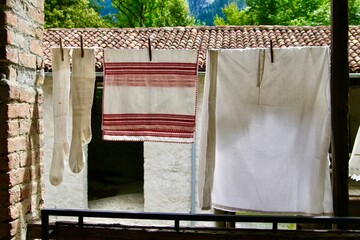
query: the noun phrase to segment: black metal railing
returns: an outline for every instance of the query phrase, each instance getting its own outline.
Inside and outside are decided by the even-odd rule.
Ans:
[[[272,223],[272,231],[278,231],[278,223],[295,223],[324,224],[336,224],[344,226],[349,225],[360,225],[360,217],[341,217],[319,216],[280,216],[258,215],[228,215],[206,214],[192,214],[170,213],[158,213],[136,212],[119,212],[109,211],[87,210],[78,210],[46,209],[42,209],[42,239],[47,240],[49,237],[49,220],[50,216],[77,217],[78,219],[77,224],[81,227],[84,223],[84,218],[102,218],[125,219],[157,220],[167,220],[174,221],[173,229],[178,232],[181,228],[179,223],[182,221],[220,222],[231,222],[254,223]]]

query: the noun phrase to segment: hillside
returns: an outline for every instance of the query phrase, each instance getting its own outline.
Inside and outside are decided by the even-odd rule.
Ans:
[[[187,0],[189,5],[190,12],[201,24],[209,26],[213,26],[213,20],[216,15],[222,16],[222,8],[226,5],[231,2],[236,2],[240,9],[245,6],[245,0]],[[101,14],[103,16],[111,14],[117,13],[116,9],[112,7],[112,0],[105,0],[102,7]]]
[[[231,2],[235,2],[238,6],[240,10],[241,9],[245,7],[245,0],[188,0],[188,2],[191,14],[202,24],[209,26],[213,26],[213,20],[216,15],[223,16],[222,12],[222,8]]]

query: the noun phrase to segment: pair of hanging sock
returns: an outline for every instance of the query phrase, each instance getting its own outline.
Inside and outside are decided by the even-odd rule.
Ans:
[[[94,92],[95,74],[94,68],[95,64],[94,49],[83,49],[83,56],[81,56],[81,49],[73,49],[72,58],[73,69],[72,70],[72,77],[70,82],[70,49],[63,48],[63,53],[64,61],[61,60],[61,50],[56,47],[53,51],[53,100],[54,122],[54,141],[52,161],[50,169],[50,181],[52,185],[58,185],[62,182],[66,160],[69,159],[69,166],[72,172],[79,173],[83,168],[85,161],[84,146],[90,142],[92,137],[91,128],[91,110]],[[71,95],[72,115],[72,131],[71,144],[69,144],[67,136],[67,128],[70,102]]]
[[[95,64],[94,49],[84,49],[83,51],[84,57],[81,56],[81,49],[73,49],[73,77],[71,83],[71,90],[73,114],[72,123],[73,124],[72,131],[72,138],[70,150],[69,163],[70,168],[74,173],[78,173],[82,170],[85,163],[85,154],[83,148],[90,142],[92,137],[91,126],[91,111],[94,95],[95,73],[94,68]]]

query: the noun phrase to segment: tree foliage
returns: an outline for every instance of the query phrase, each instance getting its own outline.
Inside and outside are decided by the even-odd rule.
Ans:
[[[231,3],[231,4],[235,4],[238,8],[242,9],[245,5],[245,0],[215,0],[211,1],[203,0],[188,0],[191,12],[196,19],[202,24],[205,25],[213,25],[214,17],[217,16],[224,17],[222,10],[223,7]]]
[[[100,15],[96,10],[93,5],[90,4],[89,0],[45,0],[44,4],[45,18],[45,28],[74,28],[97,27],[108,27],[109,25]]]
[[[113,6],[120,12],[115,15],[117,19],[117,23],[119,27],[152,27],[175,26],[185,26],[194,25],[195,22],[193,18],[189,16],[189,9],[186,0],[113,0]]]
[[[330,25],[330,0],[250,0],[246,1],[247,6],[242,10],[237,8],[234,4],[230,4],[223,8],[223,13],[225,17],[221,17],[217,16],[214,20],[214,25],[306,25],[310,26],[321,25]],[[349,23],[355,25],[360,24],[360,0],[349,0]]]

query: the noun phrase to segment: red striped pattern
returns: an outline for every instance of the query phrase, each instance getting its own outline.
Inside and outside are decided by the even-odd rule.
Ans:
[[[196,87],[196,76],[192,76],[182,75],[183,76],[165,75],[156,75],[152,75],[151,77],[147,76],[131,75],[125,75],[109,77],[107,81],[107,85],[116,86],[122,86],[137,87],[141,86],[158,87]]]
[[[187,133],[193,133],[195,129],[195,115],[187,115],[165,114],[103,114],[103,130],[106,131],[114,131],[112,132],[121,131],[134,130],[138,135],[142,132],[147,132],[150,130],[158,132],[162,132]]]
[[[114,131],[107,130],[103,132],[105,136],[112,136],[116,137],[120,136],[127,137],[125,136],[132,137],[153,137],[155,141],[156,139],[154,138],[176,138],[191,139],[194,137],[194,133],[185,133],[173,132],[153,131],[132,131],[134,130],[128,131],[122,131],[118,130]]]
[[[106,88],[114,88],[123,91],[131,91],[134,95],[124,101],[138,101],[135,94],[138,93],[138,87],[142,87],[141,92],[149,93],[149,99],[144,100],[154,102],[161,101],[162,97],[157,95],[159,88],[169,89],[170,88],[176,88],[180,96],[188,97],[190,93],[194,93],[194,106],[189,106],[184,102],[184,107],[189,108],[190,115],[177,114],[176,109],[183,109],[176,105],[174,110],[168,106],[167,108],[172,110],[168,114],[164,113],[163,109],[153,109],[151,113],[138,113],[148,111],[144,110],[130,109],[127,113],[119,112],[110,114],[106,112],[103,113],[102,129],[103,131],[103,139],[107,140],[122,141],[153,141],[170,142],[189,143],[193,142],[195,129],[196,100],[197,80],[197,62],[193,63],[173,62],[104,62],[104,98],[107,102],[114,101],[119,101],[119,104],[123,104],[123,96],[115,91],[111,92],[112,96],[106,96],[107,93]],[[171,97],[173,90],[169,91],[168,95],[166,90],[160,93],[164,94]]]
[[[124,63],[120,62],[118,63],[104,63],[105,81],[107,85],[120,86],[132,86],[134,87],[139,86],[162,87],[195,87],[197,78],[197,63],[180,63],[158,62],[128,62]]]

